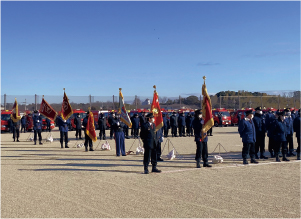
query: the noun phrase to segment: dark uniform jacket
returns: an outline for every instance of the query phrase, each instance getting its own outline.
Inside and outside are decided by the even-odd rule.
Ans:
[[[146,123],[147,119],[146,121],[146,117],[145,117],[141,115],[142,116],[139,116],[140,121],[140,125],[142,128],[142,124]]]
[[[16,122],[13,122],[13,128],[17,130],[18,129],[19,131],[20,127],[20,120]]]
[[[265,125],[263,117],[261,114],[255,113],[255,115],[253,119],[253,120],[255,127],[256,132],[256,136],[264,136],[265,134]]]
[[[294,130],[296,133],[296,138],[299,138],[300,140],[300,124],[301,126],[300,121],[300,115],[298,116],[294,119],[293,126]]]
[[[21,119],[21,124],[24,126],[26,126],[26,121],[27,123],[26,118],[24,115]]]
[[[141,126],[141,129],[140,136],[144,144],[143,145],[145,149],[153,149],[155,147],[156,139],[155,128],[155,124],[151,123],[153,124],[153,129],[148,121]]]
[[[140,118],[138,117],[133,117],[132,122],[132,128],[134,129],[138,129],[139,127]]]
[[[115,133],[116,132],[124,132],[122,131],[126,128],[126,124],[122,122],[118,119],[114,119],[113,122],[112,126]]]
[[[181,126],[186,126],[185,119],[185,118],[181,113],[180,116],[178,118],[178,125]]]
[[[188,127],[192,127],[192,123],[194,119],[194,116],[193,118],[190,114],[190,116],[187,116],[185,120],[187,128]]]
[[[192,123],[192,126],[194,130],[195,134],[194,132],[195,136],[195,141],[197,142],[201,140],[202,136],[202,131],[203,127],[202,123],[202,119],[197,119],[195,117]],[[208,141],[208,137],[206,136],[203,140],[203,142],[207,142]]]
[[[287,117],[284,121],[284,122],[286,126],[286,134],[288,135],[292,135],[294,133],[293,124],[293,118],[291,117]]]
[[[239,133],[243,143],[255,143],[256,141],[256,133],[254,123],[255,122],[251,120],[251,122],[246,120],[246,118],[245,118],[241,120],[239,124],[238,131]]]
[[[33,129],[36,130],[41,130],[42,128],[42,118],[39,116],[35,115],[34,117],[33,115],[33,125],[34,125]]]
[[[105,130],[106,128],[106,118],[104,117],[100,118],[102,117],[99,117],[98,122],[99,131],[100,130]]]
[[[170,117],[170,126],[173,127],[178,127],[178,125],[177,116],[173,115]]]
[[[74,119],[74,123],[76,127],[76,129],[81,129],[82,124],[81,123],[81,118],[76,116]]]
[[[59,131],[64,132],[68,132],[68,127],[70,123],[69,120],[68,121],[67,119],[65,123],[61,117],[59,117],[58,121]]]
[[[275,136],[275,140],[278,141],[282,141],[280,142],[286,141],[286,127],[285,123],[280,120],[278,120],[275,125],[276,125],[274,130]]]

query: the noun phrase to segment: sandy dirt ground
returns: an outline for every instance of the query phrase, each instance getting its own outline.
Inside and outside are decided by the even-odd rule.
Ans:
[[[1,133],[1,218],[8,218],[165,218],[300,218],[300,162],[294,157],[290,157],[290,162],[275,163],[275,159],[259,160],[259,164],[242,165],[241,151],[242,143],[236,127],[218,127],[213,129],[213,136],[209,137],[208,147],[209,161],[214,167],[197,169],[194,158],[196,147],[193,137],[166,138],[162,144],[164,162],[158,162],[158,167],[163,173],[143,174],[143,155],[132,155],[117,157],[114,140],[107,140],[112,147],[112,151],[101,151],[101,145],[104,141],[98,141],[94,143],[94,152],[85,152],[83,148],[77,148],[76,145],[84,142],[75,140],[75,131],[69,131],[69,149],[60,149],[59,133],[56,127],[52,132],[54,140],[51,144],[44,141],[49,133],[42,132],[44,145],[35,145],[29,140],[31,133],[21,133],[20,142],[13,142],[12,134],[6,133]],[[125,139],[126,151],[130,149],[134,152],[139,144],[139,140]],[[223,164],[212,164],[212,156],[220,153],[224,160]],[[166,160],[166,155],[172,148],[176,148],[176,160]],[[294,148],[298,147],[294,136]],[[266,137],[266,150],[269,141]],[[270,156],[267,151],[265,155]]]

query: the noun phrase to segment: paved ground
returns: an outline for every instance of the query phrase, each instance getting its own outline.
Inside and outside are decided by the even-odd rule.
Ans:
[[[69,149],[61,149],[58,138],[60,133],[56,130],[52,132],[53,137],[58,139],[52,143],[46,142],[41,146],[26,140],[30,133],[21,134],[20,142],[13,142],[11,134],[1,134],[1,218],[102,218],[106,217],[139,218],[164,217],[173,218],[269,218],[300,218],[300,161],[296,161],[296,157],[291,158],[290,162],[277,163],[272,160],[259,160],[260,164],[242,165],[241,154],[242,144],[237,131],[237,127],[213,128],[214,136],[210,137],[208,142],[210,159],[220,151],[225,160],[224,164],[217,164],[210,168],[195,169],[194,155],[196,147],[192,137],[170,138],[170,143],[165,139],[162,145],[164,156],[174,146],[178,153],[176,160],[159,162],[158,166],[163,172],[159,174],[152,173],[148,175],[143,174],[142,155],[131,155],[124,157],[115,157],[115,144],[113,140],[108,140],[114,150],[108,151],[101,151],[99,141],[93,144],[95,149],[98,144],[96,151],[92,152],[84,152],[84,148],[76,148],[76,142],[74,132],[69,132]],[[138,145],[138,140],[128,139],[126,143],[126,150],[135,150]],[[48,133],[42,133],[44,140]],[[295,149],[297,144],[294,138]]]

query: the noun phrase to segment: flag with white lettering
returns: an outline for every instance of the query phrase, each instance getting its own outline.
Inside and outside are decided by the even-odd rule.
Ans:
[[[57,113],[44,98],[42,98],[42,102],[41,103],[39,112],[43,115],[51,120],[55,121],[57,114]]]

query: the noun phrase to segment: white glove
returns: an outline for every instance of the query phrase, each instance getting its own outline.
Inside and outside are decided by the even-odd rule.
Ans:
[[[121,125],[119,124],[121,123],[117,122],[117,126]]]
[[[39,120],[36,121],[39,123]]]
[[[66,120],[63,121],[66,123]]]

